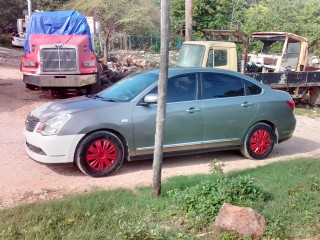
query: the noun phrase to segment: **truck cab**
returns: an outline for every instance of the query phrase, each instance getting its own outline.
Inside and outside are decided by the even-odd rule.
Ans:
[[[242,58],[239,62],[237,52],[236,43],[225,41],[187,41],[182,44],[177,62],[177,66],[186,67],[214,67],[242,72],[277,72],[292,71],[297,72],[304,71],[307,64],[307,50],[308,46],[306,38],[291,33],[281,32],[257,32],[248,37],[248,46],[244,46],[245,50],[242,55]],[[256,49],[260,47],[260,51],[254,51],[247,53],[254,45]]]
[[[237,71],[237,59],[236,44],[232,42],[212,41],[187,41],[182,44],[179,55],[176,65],[180,67],[215,67],[230,70]]]
[[[291,33],[283,32],[259,32],[253,33],[250,37],[249,48],[253,45],[257,47],[260,47],[260,51],[252,52],[247,54],[247,67],[249,72],[282,72],[287,71],[300,72],[304,71],[307,64],[307,50],[308,46],[307,39],[303,37]]]
[[[97,61],[93,51],[90,28],[85,17],[77,11],[58,11],[56,12],[37,12],[33,14],[28,25],[27,30],[24,48],[25,53],[21,62],[21,70],[23,73],[23,80],[29,89],[39,88],[57,91],[64,89],[84,89],[91,93],[98,92],[100,88],[97,75]]]

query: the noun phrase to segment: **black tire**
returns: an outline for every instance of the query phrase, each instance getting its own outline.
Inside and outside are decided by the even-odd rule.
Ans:
[[[115,173],[119,169],[123,162],[124,158],[124,148],[122,143],[120,139],[114,134],[110,132],[106,131],[98,131],[90,134],[84,137],[79,144],[76,150],[75,155],[75,160],[76,164],[81,171],[85,174],[94,177],[103,177],[108,176]]]
[[[257,123],[250,128],[245,137],[245,139],[243,144],[241,148],[241,152],[246,158],[260,160],[265,158],[272,152],[276,138],[276,136],[272,128],[268,125],[264,123]]]
[[[36,90],[40,87],[34,86],[36,85],[26,84],[26,88],[30,90]]]

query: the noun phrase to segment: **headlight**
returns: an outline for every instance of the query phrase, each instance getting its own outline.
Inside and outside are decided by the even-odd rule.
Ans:
[[[44,123],[39,124],[37,131],[38,132],[45,136],[52,135],[56,134],[65,124],[71,117],[71,115],[69,114],[63,114],[52,118],[46,122]]]

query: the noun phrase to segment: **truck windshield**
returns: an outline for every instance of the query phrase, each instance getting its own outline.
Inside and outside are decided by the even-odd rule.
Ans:
[[[178,59],[176,65],[180,67],[201,67],[202,65],[203,60],[205,51],[205,46],[201,45],[185,44],[183,44],[180,50]]]
[[[143,73],[141,74],[137,74],[131,75],[118,82],[105,90],[101,92],[97,95],[98,98],[103,99],[110,101],[121,102],[129,102],[146,88],[156,81],[158,80],[158,74],[150,73]]]

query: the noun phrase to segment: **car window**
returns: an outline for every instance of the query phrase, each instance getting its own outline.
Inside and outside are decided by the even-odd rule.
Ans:
[[[115,101],[128,102],[130,101],[145,89],[153,83],[158,80],[158,74],[155,74],[146,72],[146,73],[130,75],[130,76],[120,81],[103,91],[98,94],[99,97],[112,100]]]
[[[242,80],[243,79],[232,76],[225,74],[218,74],[205,73],[203,74],[202,87],[202,93],[203,99],[224,98],[228,97],[243,96],[245,95],[244,85]]]
[[[197,81],[196,74],[187,74],[189,75],[184,75],[168,79],[167,88],[167,103],[175,102],[192,101],[197,99]],[[158,89],[157,87],[148,93],[153,93],[157,94],[158,93]]]
[[[215,50],[214,53],[214,66],[226,66],[227,64],[227,50]]]
[[[206,65],[206,67],[210,67],[225,66],[227,65],[227,50],[214,50],[214,53],[212,49],[210,51],[209,49],[208,57]]]
[[[261,94],[262,90],[260,87],[251,82],[247,81],[244,80],[245,86],[246,95],[256,95]]]

